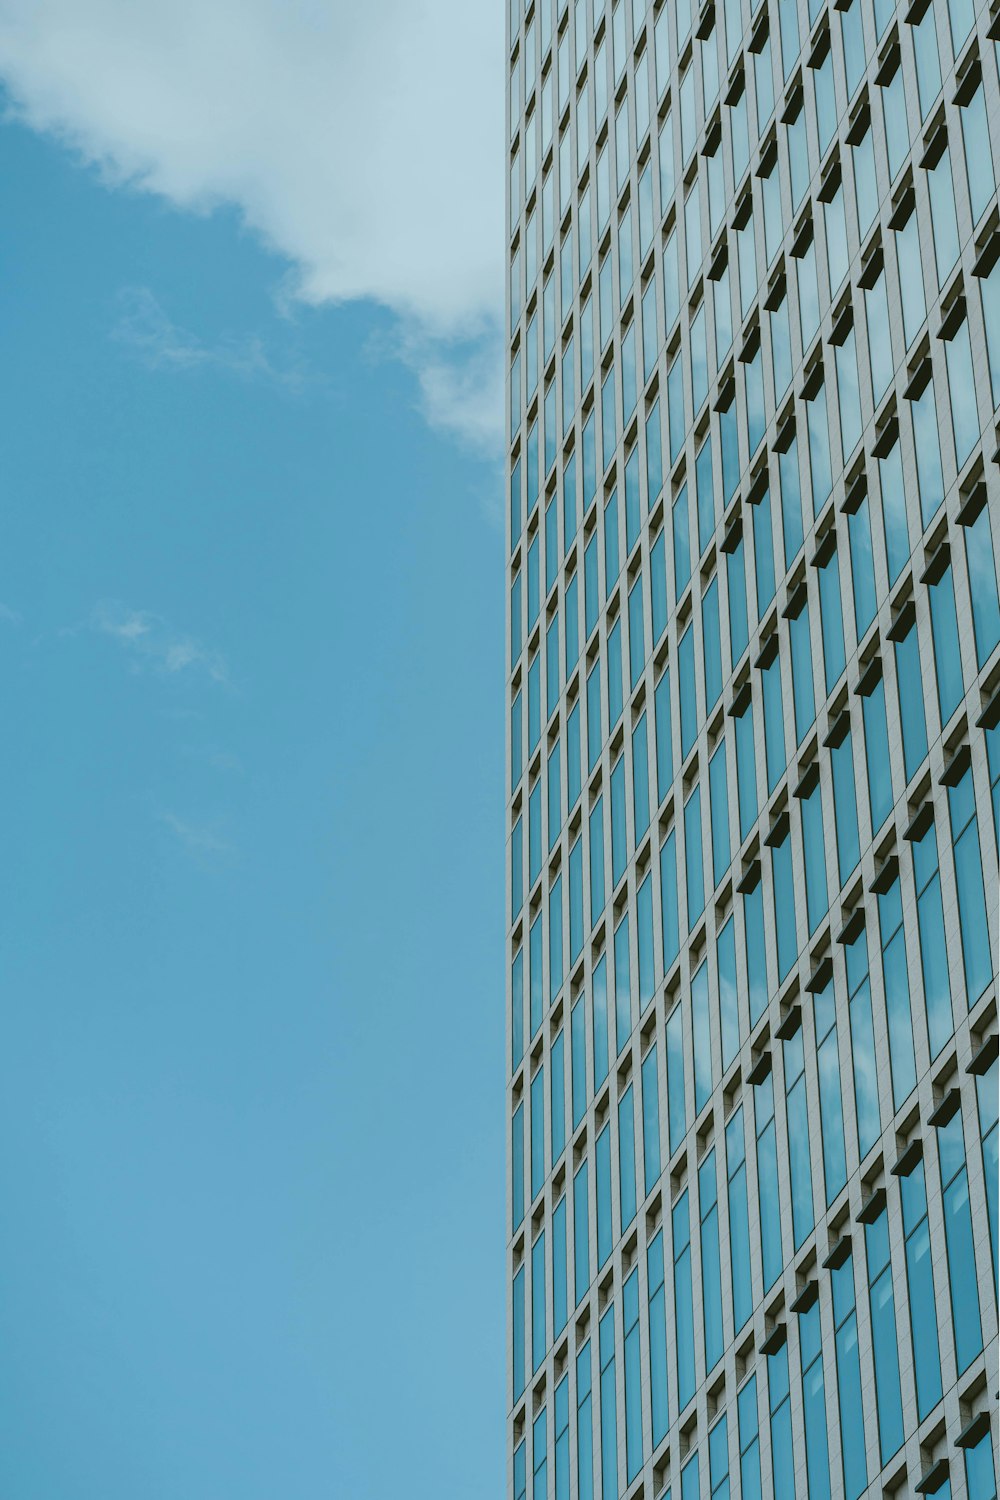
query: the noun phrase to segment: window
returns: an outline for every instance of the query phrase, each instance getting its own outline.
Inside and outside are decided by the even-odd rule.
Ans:
[[[757,619],[761,618],[775,593],[775,577],[770,492],[765,488],[761,497],[753,506],[753,526],[757,607]]]
[[[864,1445],[856,1436],[864,1431],[853,1262],[853,1255],[848,1255],[831,1273],[833,1292],[834,1325],[844,1487],[847,1500],[858,1500],[867,1486],[867,1473]]]
[[[564,1376],[555,1389],[554,1400],[554,1427],[555,1437],[554,1454],[555,1488],[556,1500],[569,1500],[570,1470],[570,1457],[568,1376]]]
[[[860,440],[862,431],[862,421],[855,333],[852,323],[850,330],[834,348],[843,457],[845,464]]]
[[[864,930],[845,947],[848,984],[853,1083],[860,1157],[862,1161],[880,1135],[881,1129],[867,941]]]
[[[927,382],[921,393],[911,401],[911,410],[922,516],[925,527],[943,503],[944,493],[938,426],[938,414],[934,394],[934,383],[928,366]]]
[[[680,697],[680,728],[682,757],[686,758],[695,741],[698,729],[697,697],[695,673],[695,655],[693,626],[689,626],[678,645],[678,662]]]
[[[673,1253],[674,1257],[673,1277],[675,1308],[675,1347],[679,1410],[683,1411],[695,1390],[694,1318],[691,1261],[688,1191],[684,1190],[672,1212]]]
[[[860,852],[852,737],[846,711],[835,722],[828,738],[831,748],[831,760],[840,885],[844,886],[860,860]]]
[[[800,801],[808,928],[810,937],[829,909],[823,817],[822,794],[817,767],[813,772],[811,782]]]
[[[756,1380],[756,1376],[752,1376],[738,1393],[737,1402],[740,1454],[740,1487],[743,1500],[762,1500],[759,1445],[759,1425]]]
[[[523,949],[519,949],[513,961],[512,972],[512,1071],[517,1067],[523,1057],[524,1031],[523,960]]]
[[[976,645],[977,664],[982,669],[1000,641],[1000,599],[998,595],[996,567],[989,511],[985,504],[975,519],[964,531],[966,552]]]
[[[642,1063],[641,1073],[643,1132],[644,1190],[647,1197],[655,1186],[661,1174],[661,1161],[659,1095],[657,1063],[657,1050],[655,1042]]]
[[[981,1351],[983,1346],[977,1287],[977,1277],[961,1108],[937,1131],[939,1165],[943,1200],[954,1339],[958,1373],[962,1374]]]
[[[942,1387],[932,1258],[927,1213],[927,1205],[923,1161],[919,1160],[909,1173],[900,1179],[900,1188],[908,1291],[909,1317],[913,1349],[918,1415],[921,1422],[941,1399]]]
[[[928,754],[928,745],[921,670],[918,633],[912,622],[907,633],[894,642],[898,696],[902,733],[905,774],[909,783]]]
[[[768,793],[772,792],[783,775],[787,762],[785,741],[780,658],[778,654],[778,640],[776,634],[771,636],[769,658],[761,667],[761,680],[762,690],[766,765]]]
[[[663,1440],[668,1428],[668,1395],[666,1320],[664,1272],[663,1234],[661,1229],[650,1243],[647,1252],[649,1364],[652,1440],[654,1449]]]
[[[787,1343],[782,1342],[779,1348],[767,1356],[767,1367],[771,1436],[773,1500],[794,1500],[795,1490]]]
[[[624,1333],[624,1364],[626,1465],[627,1483],[631,1483],[641,1469],[643,1460],[642,1423],[642,1369],[640,1345],[638,1271],[634,1269],[623,1286],[622,1305]]]
[[[578,1306],[588,1292],[591,1278],[589,1256],[589,1168],[586,1159],[574,1175],[574,1280],[576,1305]]]
[[[933,166],[927,169],[927,179],[930,202],[934,248],[939,288],[943,285],[957,261],[959,252],[959,239],[955,205],[950,153],[946,146]]]
[[[918,220],[915,212],[911,212],[904,225],[895,231],[898,278],[902,302],[904,338],[907,350],[911,347],[926,317],[926,305],[923,275],[923,264],[920,250]],[[928,7],[928,13],[933,27],[932,7]]]
[[[602,1500],[618,1500],[617,1423],[615,1363],[614,1310],[613,1304],[602,1317],[599,1324],[600,1376],[601,1458]]]
[[[591,899],[591,908],[590,921],[593,928],[603,911],[605,902],[604,848],[603,798],[599,798],[589,816],[590,891]]]
[[[827,1422],[822,1354],[820,1315],[818,1302],[814,1301],[809,1309],[799,1316],[799,1340],[802,1375],[804,1425],[805,1429],[808,1494],[811,1500],[830,1500],[830,1467],[827,1432]]]
[[[923,984],[931,1059],[935,1058],[953,1033],[954,1027],[939,870],[936,831],[932,820],[923,835],[912,844]]]
[[[610,1256],[613,1243],[611,1163],[610,1146],[610,1126],[606,1125],[597,1138],[595,1151],[596,1179],[597,1237],[598,1271],[604,1266]]]
[[[793,437],[790,445],[779,456],[779,469],[785,568],[790,568],[803,543],[803,521],[798,462],[797,443]]]
[[[815,720],[815,703],[809,611],[804,590],[797,602],[798,606],[797,613],[791,617],[789,623],[796,742],[799,746]]]
[[[781,1239],[782,1216],[779,1197],[772,1074],[768,1074],[762,1082],[754,1086],[754,1105],[756,1132],[759,1205],[759,1216],[764,1292],[768,1291],[781,1273],[783,1262]]]
[[[594,1493],[591,1348],[589,1340],[576,1358],[577,1394],[577,1487],[579,1500],[593,1500]]]
[[[846,659],[841,602],[842,598],[835,534],[831,529],[819,550],[821,559],[818,566],[821,622],[825,669],[826,695],[830,695],[845,669]]]
[[[779,984],[786,976],[798,957],[798,943],[795,912],[795,885],[791,844],[787,815],[783,815],[783,830],[778,841],[771,843],[771,861],[776,937],[776,950]]]
[[[998,1249],[998,1165],[998,1070],[998,1065],[995,1060],[988,1071],[977,1078],[977,1088],[982,1150],[995,1280],[997,1275]]]
[[[715,1154],[713,1149],[698,1169],[702,1295],[701,1313],[703,1330],[706,1374],[711,1371],[722,1356],[724,1344],[722,1314],[721,1264],[718,1214],[718,1197]]]
[[[731,660],[734,665],[739,662],[749,643],[744,545],[742,536],[726,555],[726,571],[730,636]]]
[[[967,768],[959,781],[948,791],[965,977],[970,1008],[990,983],[993,973],[983,880],[983,871],[975,803],[975,793],[971,768]]]
[[[709,1463],[710,1485],[712,1500],[729,1500],[729,1457],[727,1419],[724,1415],[709,1432]]]
[[[713,864],[713,889],[718,886],[730,866],[731,860],[726,755],[726,746],[724,738],[712,756],[709,765],[709,779]]]
[[[690,580],[691,570],[687,485],[680,489],[672,508],[673,553],[675,584],[675,601],[679,600]]]
[[[885,276],[881,272],[878,277],[865,291],[865,309],[868,332],[869,359],[874,401],[877,408],[891,383],[894,372],[894,363]]]
[[[943,569],[938,571],[928,589],[939,707],[942,727],[948,722],[960,703],[965,691],[960,648],[952,569],[949,561]]]
[[[571,1023],[572,1065],[572,1117],[574,1131],[584,1117],[588,1103],[586,1043],[586,1014],[585,1001],[582,996],[573,1007]]]
[[[660,850],[661,916],[664,950],[664,973],[669,970],[679,952],[679,926],[675,832],[672,828]]]
[[[783,1042],[787,1126],[794,1248],[798,1249],[813,1228],[814,1218],[809,1133],[809,1117],[805,1083],[802,1033],[800,1028],[794,1035]]]
[[[890,586],[895,582],[909,558],[910,549],[900,450],[897,441],[885,457],[879,460],[879,477],[888,569]]]
[[[690,994],[694,1064],[695,1112],[696,1117],[708,1102],[712,1087],[712,1042],[709,1003],[708,968],[706,960],[691,979]]]
[[[862,710],[865,738],[871,820],[873,837],[877,834],[892,811],[893,797],[890,750],[885,705],[884,682],[881,675],[881,664],[877,663],[879,677],[873,683],[871,669],[865,676],[865,691],[862,695]]]
[[[728,1196],[732,1307],[734,1331],[738,1334],[748,1321],[752,1312],[752,1292],[743,1111],[740,1107],[726,1126],[725,1136]]]
[[[544,1360],[547,1346],[546,1320],[545,1235],[544,1230],[533,1243],[531,1257],[532,1342],[532,1372],[536,1372]]]
[[[861,641],[875,617],[877,605],[868,499],[866,495],[856,509],[848,517],[848,528],[857,640]]]
[[[723,676],[719,611],[719,597],[718,574],[715,574],[708,586],[702,599],[702,640],[704,664],[704,679],[706,712],[710,712],[721,695]]]
[[[512,1230],[516,1230],[523,1221],[524,1215],[524,1107],[522,1103],[517,1106],[512,1119],[511,1157],[512,1201]]]
[[[763,885],[760,878],[758,865],[756,885],[744,895],[743,902],[746,951],[746,979],[749,996],[751,1025],[755,1025],[766,1008],[769,996],[767,980],[767,958],[763,906]]]
[[[512,1288],[512,1354],[513,1376],[513,1398],[516,1403],[525,1389],[525,1270],[523,1264],[514,1276]]]
[[[619,1155],[620,1219],[622,1232],[632,1223],[636,1214],[636,1190],[633,1091],[630,1084],[618,1104]]]
[[[887,1017],[894,1106],[898,1109],[914,1088],[916,1080],[906,948],[900,885],[898,875],[887,890],[878,896],[879,919],[882,949],[882,963]]]
[[[820,1103],[821,1135],[826,1201],[828,1207],[846,1185],[847,1173],[840,1063],[833,980],[831,976],[822,990],[814,995],[814,1014]]]
[[[565,1128],[565,1057],[564,1034],[561,1030],[552,1044],[550,1062],[550,1129],[552,1164],[557,1163],[565,1148],[566,1137]]]
[[[903,1441],[903,1422],[898,1353],[887,1213],[884,1206],[879,1216],[865,1226],[878,1421],[881,1459],[884,1466],[899,1449]]]

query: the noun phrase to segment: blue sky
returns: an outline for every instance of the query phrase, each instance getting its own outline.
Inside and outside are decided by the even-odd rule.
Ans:
[[[205,211],[82,159],[79,141],[27,119],[22,74],[1,130],[0,316],[5,372],[0,448],[0,669],[4,683],[0,1060],[0,1490],[7,1500],[311,1500],[315,1497],[499,1497],[503,1481],[502,483],[486,396],[469,388],[492,335],[479,292],[445,312],[376,284],[345,301],[289,283],[307,262],[235,199]]]

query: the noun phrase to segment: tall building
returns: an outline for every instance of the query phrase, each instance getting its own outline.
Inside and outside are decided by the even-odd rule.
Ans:
[[[1000,808],[1000,471],[1000,286],[998,8],[970,0],[731,0],[508,0],[509,330],[508,732],[508,1493],[516,1499],[914,1496],[988,1500],[996,1494],[998,812]]]

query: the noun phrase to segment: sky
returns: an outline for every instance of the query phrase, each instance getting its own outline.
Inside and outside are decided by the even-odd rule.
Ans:
[[[0,467],[1,866],[0,975],[0,1492],[6,1500],[376,1500],[404,1490],[411,1500],[498,1500],[503,1491],[503,594],[498,310],[502,285],[501,6],[174,0],[170,7],[99,0],[0,0],[0,337],[4,351]]]

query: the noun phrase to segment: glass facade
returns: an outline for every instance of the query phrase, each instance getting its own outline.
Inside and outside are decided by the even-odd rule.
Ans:
[[[516,1497],[849,1497],[924,1494],[990,1500],[996,1495],[998,812],[1000,804],[1000,468],[1000,231],[994,163],[1000,162],[1000,13],[977,0],[666,0],[508,0],[507,617],[507,1100],[508,1492]]]

